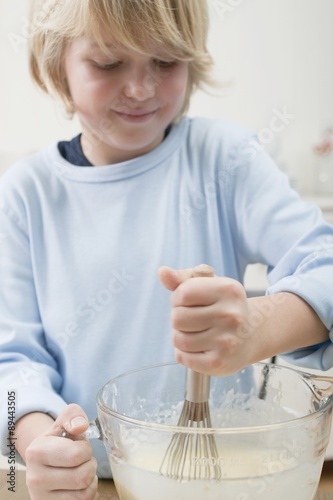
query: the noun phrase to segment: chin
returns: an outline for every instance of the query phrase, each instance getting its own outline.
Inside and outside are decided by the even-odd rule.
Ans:
[[[155,147],[163,140],[164,132],[165,128],[157,133],[151,134],[139,137],[140,133],[138,134],[134,132],[128,134],[122,141],[120,137],[119,138],[115,138],[114,143],[110,146],[116,148],[131,152],[138,151],[142,149],[149,148],[150,146]]]

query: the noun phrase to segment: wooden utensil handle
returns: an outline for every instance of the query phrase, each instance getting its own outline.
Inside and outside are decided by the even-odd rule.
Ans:
[[[203,403],[209,400],[210,385],[210,376],[202,374],[190,369],[187,370],[186,395],[186,400],[191,402],[198,403]],[[207,264],[201,264],[193,268],[193,277],[215,277],[214,268]]]
[[[193,270],[193,277],[214,277],[215,275],[214,268],[211,266],[207,264],[201,264],[196,266],[195,266]]]

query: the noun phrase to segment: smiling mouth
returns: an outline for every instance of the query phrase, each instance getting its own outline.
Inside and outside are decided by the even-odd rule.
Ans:
[[[127,121],[131,121],[136,122],[148,120],[150,118],[158,111],[156,110],[152,110],[154,111],[142,112],[144,111],[127,113],[115,111],[116,114],[123,119]]]

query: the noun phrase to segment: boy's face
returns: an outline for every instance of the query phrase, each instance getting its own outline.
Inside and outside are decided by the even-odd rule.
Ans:
[[[90,39],[80,38],[73,41],[67,48],[65,62],[66,77],[75,109],[82,126],[82,145],[85,154],[94,165],[102,165],[124,161],[137,157],[154,149],[163,139],[166,128],[182,109],[188,84],[188,66],[186,62],[176,61],[162,49],[152,50],[152,56],[143,55],[120,46],[110,45],[110,54],[106,55]]]

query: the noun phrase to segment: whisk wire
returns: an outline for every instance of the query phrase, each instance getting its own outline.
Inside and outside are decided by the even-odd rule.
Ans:
[[[185,400],[183,409],[177,425],[182,428],[198,429],[198,433],[194,432],[187,432],[183,430],[174,434],[169,444],[162,463],[160,469],[161,474],[176,480],[180,482],[192,480],[221,480],[222,476],[217,447],[214,437],[210,432],[212,426],[208,403],[193,403]],[[207,432],[203,432],[206,428]]]

